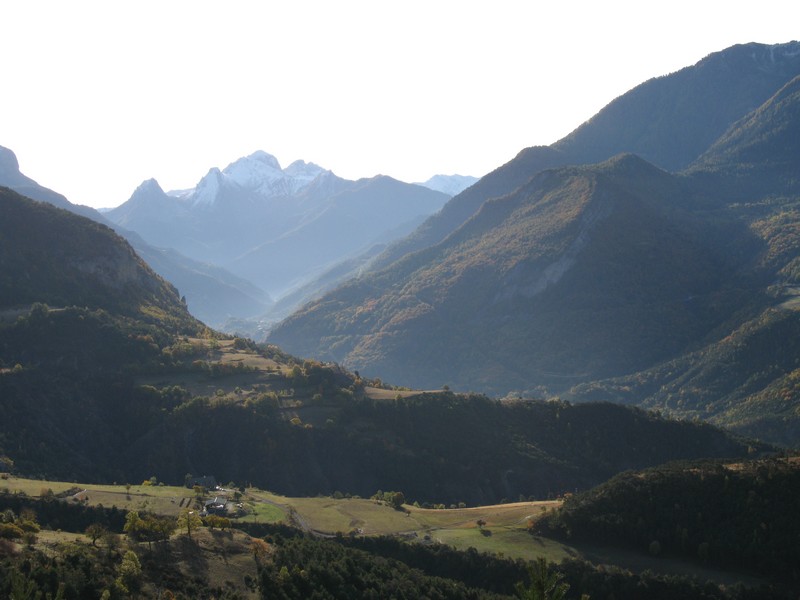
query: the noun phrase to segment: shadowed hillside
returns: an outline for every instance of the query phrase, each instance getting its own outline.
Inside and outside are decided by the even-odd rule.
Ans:
[[[130,246],[110,229],[105,226],[44,203],[32,201],[6,188],[0,188],[0,206],[3,216],[0,226],[0,271],[4,275],[0,281],[0,308],[8,309],[26,307],[36,302],[45,303],[58,307],[71,306],[102,308],[142,320],[156,312],[166,321],[184,324],[192,322],[175,289],[159,277],[138,257]]]
[[[758,110],[737,124],[690,169],[691,182],[705,194],[715,193],[728,204],[730,214],[741,220],[760,241],[761,251],[753,257],[753,270],[769,275],[763,290],[769,301],[767,309],[737,324],[707,346],[628,377],[576,386],[567,396],[571,399],[613,400],[664,410],[674,415],[706,418],[746,434],[791,446],[800,444],[798,433],[800,393],[795,385],[800,348],[796,343],[799,314],[797,297],[800,280],[800,205],[795,164],[800,154],[800,107],[799,80],[795,79]]]
[[[312,303],[274,329],[270,339],[297,353],[329,359],[392,380],[426,387],[445,384],[504,395],[508,391],[561,393],[578,384],[568,397],[616,400],[673,411],[675,415],[707,417],[779,443],[797,444],[796,398],[789,383],[797,354],[784,340],[776,344],[789,354],[763,365],[764,354],[750,360],[743,356],[733,378],[712,377],[723,339],[749,331],[781,341],[790,336],[792,313],[773,319],[768,311],[796,310],[800,237],[796,165],[800,154],[798,79],[791,80],[747,116],[740,119],[683,174],[668,174],[642,159],[627,154],[598,165],[545,170],[512,193],[485,202],[474,215],[440,242],[347,284]],[[527,151],[502,170],[530,155],[553,157],[561,148]],[[589,382],[613,377],[611,384]],[[457,205],[457,197],[440,214]]]
[[[621,153],[634,153],[667,170],[679,170],[685,168],[710,147],[729,127],[768,100],[778,89],[800,73],[800,42],[791,42],[772,46],[754,43],[735,46],[708,56],[696,64],[669,75],[649,80],[619,97],[566,137],[549,147],[533,147],[523,150],[512,160],[490,173],[446,204],[440,213],[432,216],[410,236],[393,244],[372,266],[376,271],[407,254],[438,243],[472,216],[486,200],[510,193],[540,171],[557,166],[601,162]]]
[[[296,353],[338,361],[389,379],[425,388],[453,381],[460,387],[500,392],[543,384],[554,386],[640,369],[690,347],[748,306],[753,310],[764,302],[753,288],[759,280],[741,269],[760,250],[759,240],[715,202],[699,203],[682,179],[662,171],[633,156],[623,156],[599,166],[546,171],[513,194],[485,204],[477,214],[442,244],[406,258],[389,268],[346,285],[300,311],[272,331],[270,339]]]
[[[569,498],[560,509],[539,523],[538,531],[579,540],[632,547],[654,555],[679,556],[698,562],[769,575],[795,584],[800,576],[796,539],[800,526],[793,508],[800,485],[800,462],[794,459],[773,459],[761,461],[731,462],[674,463],[639,472],[624,473],[589,491]]]

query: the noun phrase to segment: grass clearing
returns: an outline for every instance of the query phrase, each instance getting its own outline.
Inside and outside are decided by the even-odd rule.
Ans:
[[[287,523],[292,519],[304,529],[325,535],[355,531],[363,535],[398,535],[445,544],[459,550],[474,548],[478,551],[514,559],[532,560],[541,557],[557,562],[569,557],[579,557],[597,564],[612,564],[637,572],[647,569],[660,573],[687,575],[724,583],[742,581],[753,586],[761,582],[757,579],[711,569],[668,557],[658,558],[628,550],[579,544],[570,545],[528,533],[528,523],[561,505],[559,501],[526,502],[457,509],[425,509],[407,506],[403,512],[369,499],[291,498],[252,488],[240,499],[250,512],[238,521],[264,523]],[[58,493],[75,488],[81,489],[78,495],[92,505],[116,506],[128,510],[145,510],[164,515],[175,516],[195,498],[190,489],[176,486],[132,486],[93,484],[36,480],[11,477],[0,481],[0,490],[36,497],[48,490]],[[254,572],[254,560],[245,549],[248,537],[241,532],[203,529],[198,530],[200,554],[185,548],[187,574],[195,567],[209,570],[209,580],[224,584],[234,573],[237,580]],[[46,551],[64,543],[90,543],[87,537],[80,533],[43,530],[37,534],[37,545]],[[179,545],[181,536],[172,536]]]
[[[368,386],[364,386],[364,392],[367,397],[373,400],[395,400],[398,396],[404,398],[418,395],[424,393],[438,393],[443,390],[428,390],[424,391],[420,390],[398,390],[379,388]]]
[[[302,526],[324,534],[345,533],[356,530],[366,535],[390,535],[395,533],[419,529],[420,523],[410,518],[408,514],[368,499],[299,498],[292,498],[288,500]]]
[[[526,531],[521,529],[501,528],[496,529],[484,528],[485,534],[476,527],[468,529],[464,528],[437,530],[431,534],[431,538],[440,543],[446,544],[460,550],[466,550],[471,547],[481,552],[491,553],[500,556],[515,559],[533,560],[539,557],[543,557],[550,561],[559,562],[566,558],[579,556],[579,552],[571,547],[550,539],[532,536]]]
[[[287,515],[287,510],[282,506],[262,501],[244,502],[244,504],[248,512],[246,516],[236,519],[236,521],[259,523],[284,523],[288,522]]]
[[[28,496],[39,497],[50,489],[56,495],[75,489],[80,490],[73,495],[66,497],[67,501],[85,501],[91,505],[100,505],[128,510],[149,511],[160,514],[175,516],[180,512],[182,503],[185,508],[194,498],[192,491],[184,487],[172,486],[155,486],[131,485],[129,489],[124,485],[102,484],[90,484],[75,482],[48,481],[11,477],[0,482],[0,490],[6,490],[10,493],[23,493]]]
[[[467,508],[440,510],[409,507],[412,516],[427,528],[468,528],[475,527],[478,520],[483,520],[489,528],[498,526],[527,528],[527,521],[540,518],[546,511],[554,509],[561,505],[561,501],[538,501],[534,502],[524,502]]]
[[[556,501],[518,503],[459,509],[434,510],[406,506],[406,511],[397,511],[387,505],[364,499],[302,498],[282,498],[295,513],[295,519],[305,528],[327,535],[354,531],[364,535],[410,535],[420,539],[427,538],[463,550],[472,547],[479,551],[492,553],[512,558],[532,559],[542,556],[555,561],[580,555],[575,549],[552,540],[531,536],[527,531],[529,521],[539,517],[560,504]],[[479,527],[478,520],[486,523]]]

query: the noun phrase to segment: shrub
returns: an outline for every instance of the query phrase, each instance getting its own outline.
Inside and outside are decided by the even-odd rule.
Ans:
[[[14,524],[10,523],[0,523],[0,539],[22,539],[24,532],[21,528]]]

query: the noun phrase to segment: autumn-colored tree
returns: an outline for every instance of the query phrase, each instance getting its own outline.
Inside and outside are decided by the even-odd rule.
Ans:
[[[254,537],[251,541],[251,551],[257,564],[262,566],[270,552],[270,545],[265,541]]]
[[[202,519],[196,511],[185,508],[181,512],[177,520],[177,527],[180,529],[186,529],[187,536],[191,538],[192,531],[202,526]]]
[[[204,520],[205,524],[211,529],[218,528],[224,530],[231,527],[231,522],[229,518],[216,515],[208,515]]]

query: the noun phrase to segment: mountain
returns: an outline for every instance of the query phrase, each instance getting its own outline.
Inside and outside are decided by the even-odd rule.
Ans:
[[[21,173],[17,157],[11,149],[0,146],[0,185],[10,188],[27,197],[54,205],[58,207],[107,225],[110,224],[99,213],[90,207],[72,204],[62,195],[40,185],[32,179]]]
[[[432,215],[410,235],[394,242],[372,264],[371,270],[378,270],[411,253],[434,245],[442,240],[470,218],[486,200],[512,192],[538,172],[545,169],[569,164],[568,160],[557,151],[547,147],[533,147],[522,151],[512,160],[491,172],[447,202],[440,211]]]
[[[137,481],[156,475],[161,481],[182,481],[186,472],[218,473],[220,477],[253,482],[289,494],[331,493],[338,488],[365,496],[377,489],[400,489],[422,499],[477,503],[534,494],[539,496],[596,484],[622,470],[650,466],[670,459],[745,455],[752,445],[755,452],[770,451],[769,446],[746,443],[706,424],[669,421],[637,409],[601,404],[574,406],[561,402],[497,402],[481,396],[459,396],[448,392],[425,394],[377,388],[381,382],[364,380],[337,367],[289,357],[276,348],[257,347],[249,341],[218,336],[190,316],[174,288],[151,271],[124,240],[107,227],[3,188],[0,192],[0,354],[0,457],[24,473],[70,480]]]
[[[299,307],[319,298],[327,292],[334,289],[344,281],[357,277],[368,269],[371,263],[387,246],[383,243],[376,243],[361,254],[338,263],[329,268],[306,283],[298,286],[280,298],[257,322],[262,333],[253,335],[253,339],[260,339],[265,335],[264,330],[287,317]],[[404,224],[404,228],[408,228],[410,224]]]
[[[190,259],[171,249],[156,248],[143,242],[132,243],[138,254],[157,272],[176,286],[186,300],[187,306],[192,314],[202,321],[213,327],[218,327],[234,316],[257,316],[262,314],[273,306],[274,302],[268,294],[248,281],[220,267]]]
[[[458,175],[448,175],[438,174],[423,182],[418,182],[417,184],[433,190],[442,192],[450,196],[455,196],[473,184],[478,181],[478,177]]]
[[[720,366],[732,367],[714,347],[749,323],[758,325],[754,339],[765,339],[770,311],[793,311],[798,269],[798,199],[795,169],[798,159],[797,80],[779,85],[760,107],[738,120],[683,173],[671,174],[635,155],[621,155],[600,164],[554,168],[531,173],[532,178],[512,192],[490,200],[440,242],[374,270],[314,301],[274,328],[268,339],[293,352],[330,360],[401,383],[423,387],[447,384],[501,395],[513,391],[564,393],[577,384],[569,398],[618,399],[619,394],[604,395],[596,390],[627,388],[625,401],[660,409],[668,405],[652,399],[669,397],[671,414],[719,419],[719,423],[738,423],[742,432],[789,444],[798,444],[795,395],[780,405],[776,393],[789,389],[797,351],[786,341],[786,359],[766,361],[766,374],[743,355],[736,377],[724,382],[724,369],[715,378],[687,379],[706,357],[719,357]],[[510,188],[524,178],[522,165],[557,163],[565,154],[557,147],[529,149],[458,196],[409,238],[418,240],[465,206],[464,198],[477,202],[478,191],[505,182]],[[770,330],[773,340],[792,336],[791,315]],[[758,402],[776,412],[759,418],[742,403]],[[686,411],[674,407],[679,393]],[[788,54],[775,51],[776,65]],[[607,377],[613,384],[592,384]],[[740,377],[748,386],[735,388]],[[686,387],[699,391],[687,396]]]
[[[189,323],[193,321],[174,288],[154,273],[136,254],[133,249],[109,228],[50,205],[28,199],[7,188],[0,188],[0,204],[3,216],[0,228],[0,270],[3,274],[0,290],[0,307],[5,310],[23,309],[37,303],[44,303],[57,307],[79,306],[90,309],[103,308],[134,319],[146,319],[155,314],[170,322]]]
[[[679,170],[687,167],[704,152],[734,123],[764,103],[782,86],[800,73],[800,43],[794,41],[779,45],[742,44],[711,54],[694,65],[672,74],[647,81],[614,100],[591,119],[550,147],[533,147],[522,150],[515,158],[483,177],[478,182],[455,197],[410,236],[389,247],[373,264],[373,269],[383,268],[405,255],[438,243],[472,216],[486,200],[510,193],[540,171],[553,167],[601,162],[621,153],[634,153],[667,170]]]
[[[161,370],[168,357],[161,352],[180,336],[195,336],[206,328],[189,314],[177,291],[147,266],[127,242],[108,227],[49,204],[26,198],[7,188],[0,188],[0,315],[0,402],[4,416],[0,437],[0,454],[11,454],[21,467],[41,471],[64,464],[73,473],[89,473],[96,456],[112,451],[136,411],[126,412],[132,375]]]
[[[713,191],[732,204],[728,211],[747,224],[758,238],[761,251],[754,258],[754,267],[769,275],[764,290],[770,300],[766,309],[734,325],[725,336],[697,350],[630,376],[577,386],[566,395],[573,400],[598,399],[637,404],[683,417],[700,416],[748,435],[757,436],[790,446],[798,444],[796,408],[800,399],[795,385],[800,349],[795,343],[800,315],[796,312],[800,267],[800,194],[795,173],[800,143],[800,78],[795,78],[760,108],[736,124],[689,169],[689,178],[705,195]]]
[[[222,329],[227,332],[246,336],[258,341],[264,341],[269,330],[274,324],[286,318],[304,304],[316,300],[345,281],[359,276],[367,270],[375,259],[386,247],[386,243],[379,241],[362,252],[324,269],[321,273],[312,275],[308,281],[298,283],[283,295],[264,313],[253,319],[232,318],[223,325]],[[424,220],[424,216],[417,219],[400,225],[388,234],[389,239],[399,238]]]
[[[262,290],[223,269],[190,259],[174,251],[154,247],[147,243],[137,234],[111,222],[99,212],[89,207],[72,204],[64,196],[44,187],[20,172],[17,159],[12,150],[0,146],[0,185],[5,185],[26,196],[64,209],[110,227],[125,238],[156,272],[176,286],[185,298],[192,313],[200,319],[213,325],[221,324],[232,314],[254,316],[261,314],[271,306],[273,300]],[[152,180],[143,184],[134,194],[138,198],[137,202],[158,203],[161,190],[156,181]]]
[[[264,286],[271,284],[274,288],[282,282],[283,288],[276,292],[284,292],[305,283],[325,270],[344,260],[356,257],[373,245],[406,235],[415,228],[423,217],[442,206],[447,198],[444,194],[420,186],[405,184],[384,175],[352,182],[347,188],[329,197],[324,207],[305,216],[293,227],[277,237],[253,247],[250,251],[227,263],[231,270]]]
[[[340,362],[369,373],[423,388],[455,382],[459,387],[500,393],[540,385],[556,386],[634,371],[674,355],[710,333],[751,303],[754,309],[765,301],[741,291],[753,287],[753,275],[742,269],[758,249],[757,238],[733,219],[725,219],[718,204],[707,202],[702,213],[683,179],[661,170],[632,155],[624,155],[600,165],[545,171],[512,194],[486,203],[474,217],[439,245],[410,256],[387,269],[348,283],[304,308],[272,330],[269,339],[292,352]]]
[[[631,375],[581,384],[564,393],[563,397],[575,402],[608,401],[624,404],[634,404],[681,418],[702,418],[742,434],[789,446],[798,445],[798,423],[797,410],[800,388],[797,384],[800,374],[797,364],[800,348],[797,342],[800,331],[800,314],[795,310],[771,308],[737,327],[726,336],[706,346]]]
[[[403,490],[406,497],[428,502],[494,502],[533,495],[540,498],[594,485],[615,473],[680,458],[752,456],[772,448],[744,441],[706,424],[666,420],[656,413],[607,404],[530,401],[501,402],[449,393],[419,394],[379,388],[332,365],[294,359],[273,348],[257,348],[247,340],[219,337],[188,315],[175,290],[141,261],[127,242],[106,226],[0,187],[0,451],[4,479],[33,474],[43,479],[40,499],[21,493],[1,493],[5,532],[0,568],[2,591],[99,598],[103,589],[123,590],[118,574],[140,554],[143,568],[133,573],[144,592],[178,586],[194,596],[206,594],[207,579],[181,575],[181,560],[219,566],[230,556],[248,552],[242,532],[203,530],[190,539],[166,534],[153,544],[133,543],[121,563],[115,540],[124,527],[126,510],[54,497],[45,478],[102,482],[159,481],[176,484],[192,471],[270,487],[280,493],[333,494],[341,490],[366,496],[380,489]],[[277,567],[302,563],[314,573],[292,597],[306,597],[321,589],[339,589],[339,560],[358,565],[359,578],[371,589],[402,590],[418,595],[434,589],[450,597],[487,597],[443,577],[457,566],[483,569],[468,579],[490,584],[486,572],[511,586],[506,573],[520,571],[524,565],[470,553],[460,556],[443,546],[413,545],[371,537],[323,540],[280,525],[269,528],[271,553],[259,568],[259,591],[283,589],[289,581]],[[78,534],[100,522],[113,533],[97,548],[92,544],[36,542],[34,517],[44,526]],[[403,547],[426,563],[432,577],[419,576],[421,565],[393,564],[391,576],[380,553]],[[18,551],[13,542],[26,526],[25,548]],[[344,548],[372,545],[374,554]],[[265,535],[264,523],[254,523],[254,535]],[[172,523],[163,516],[155,517],[162,526]],[[228,596],[240,592],[225,583]],[[137,501],[139,510],[156,508]]]
[[[569,405],[563,402],[498,402],[481,396],[392,390],[331,365],[293,358],[274,347],[256,347],[252,342],[217,335],[190,316],[175,289],[154,273],[123,239],[106,226],[2,188],[0,196],[0,360],[0,458],[23,473],[69,480],[138,481],[154,476],[168,482],[183,481],[186,472],[218,473],[220,477],[270,486],[281,493],[312,495],[342,490],[367,496],[377,489],[399,489],[422,500],[488,502],[528,495],[545,496],[594,485],[624,469],[652,466],[666,460],[747,455],[772,450],[766,445],[741,441],[707,424],[670,421],[638,409],[604,404]]]
[[[753,43],[737,45],[711,54],[694,65],[672,74],[647,81],[612,102],[591,119],[553,146],[570,157],[570,162],[591,163],[601,161],[619,152],[633,152],[652,163],[672,171],[685,169],[727,131],[731,125],[769,100],[782,86],[800,73],[800,42],[795,41],[783,44],[769,45]]]
[[[314,164],[297,161],[282,170],[274,156],[261,151],[235,161],[223,169],[212,168],[193,189],[166,193],[153,181],[143,183],[124,204],[105,213],[113,222],[137,232],[150,243],[159,247],[172,248],[194,259],[223,267],[277,296],[291,292],[341,261],[353,258],[373,245],[406,235],[425,217],[439,210],[450,196],[418,185],[408,184],[383,176],[355,181],[344,180]],[[230,310],[237,317],[251,317],[256,315]]]
[[[757,110],[737,122],[691,166],[690,172],[710,179],[712,185],[718,185],[721,179],[725,186],[725,194],[746,200],[754,195],[761,196],[772,194],[797,194],[800,190],[800,184],[795,172],[796,158],[800,153],[800,141],[797,136],[800,122],[800,75],[791,80]]]

